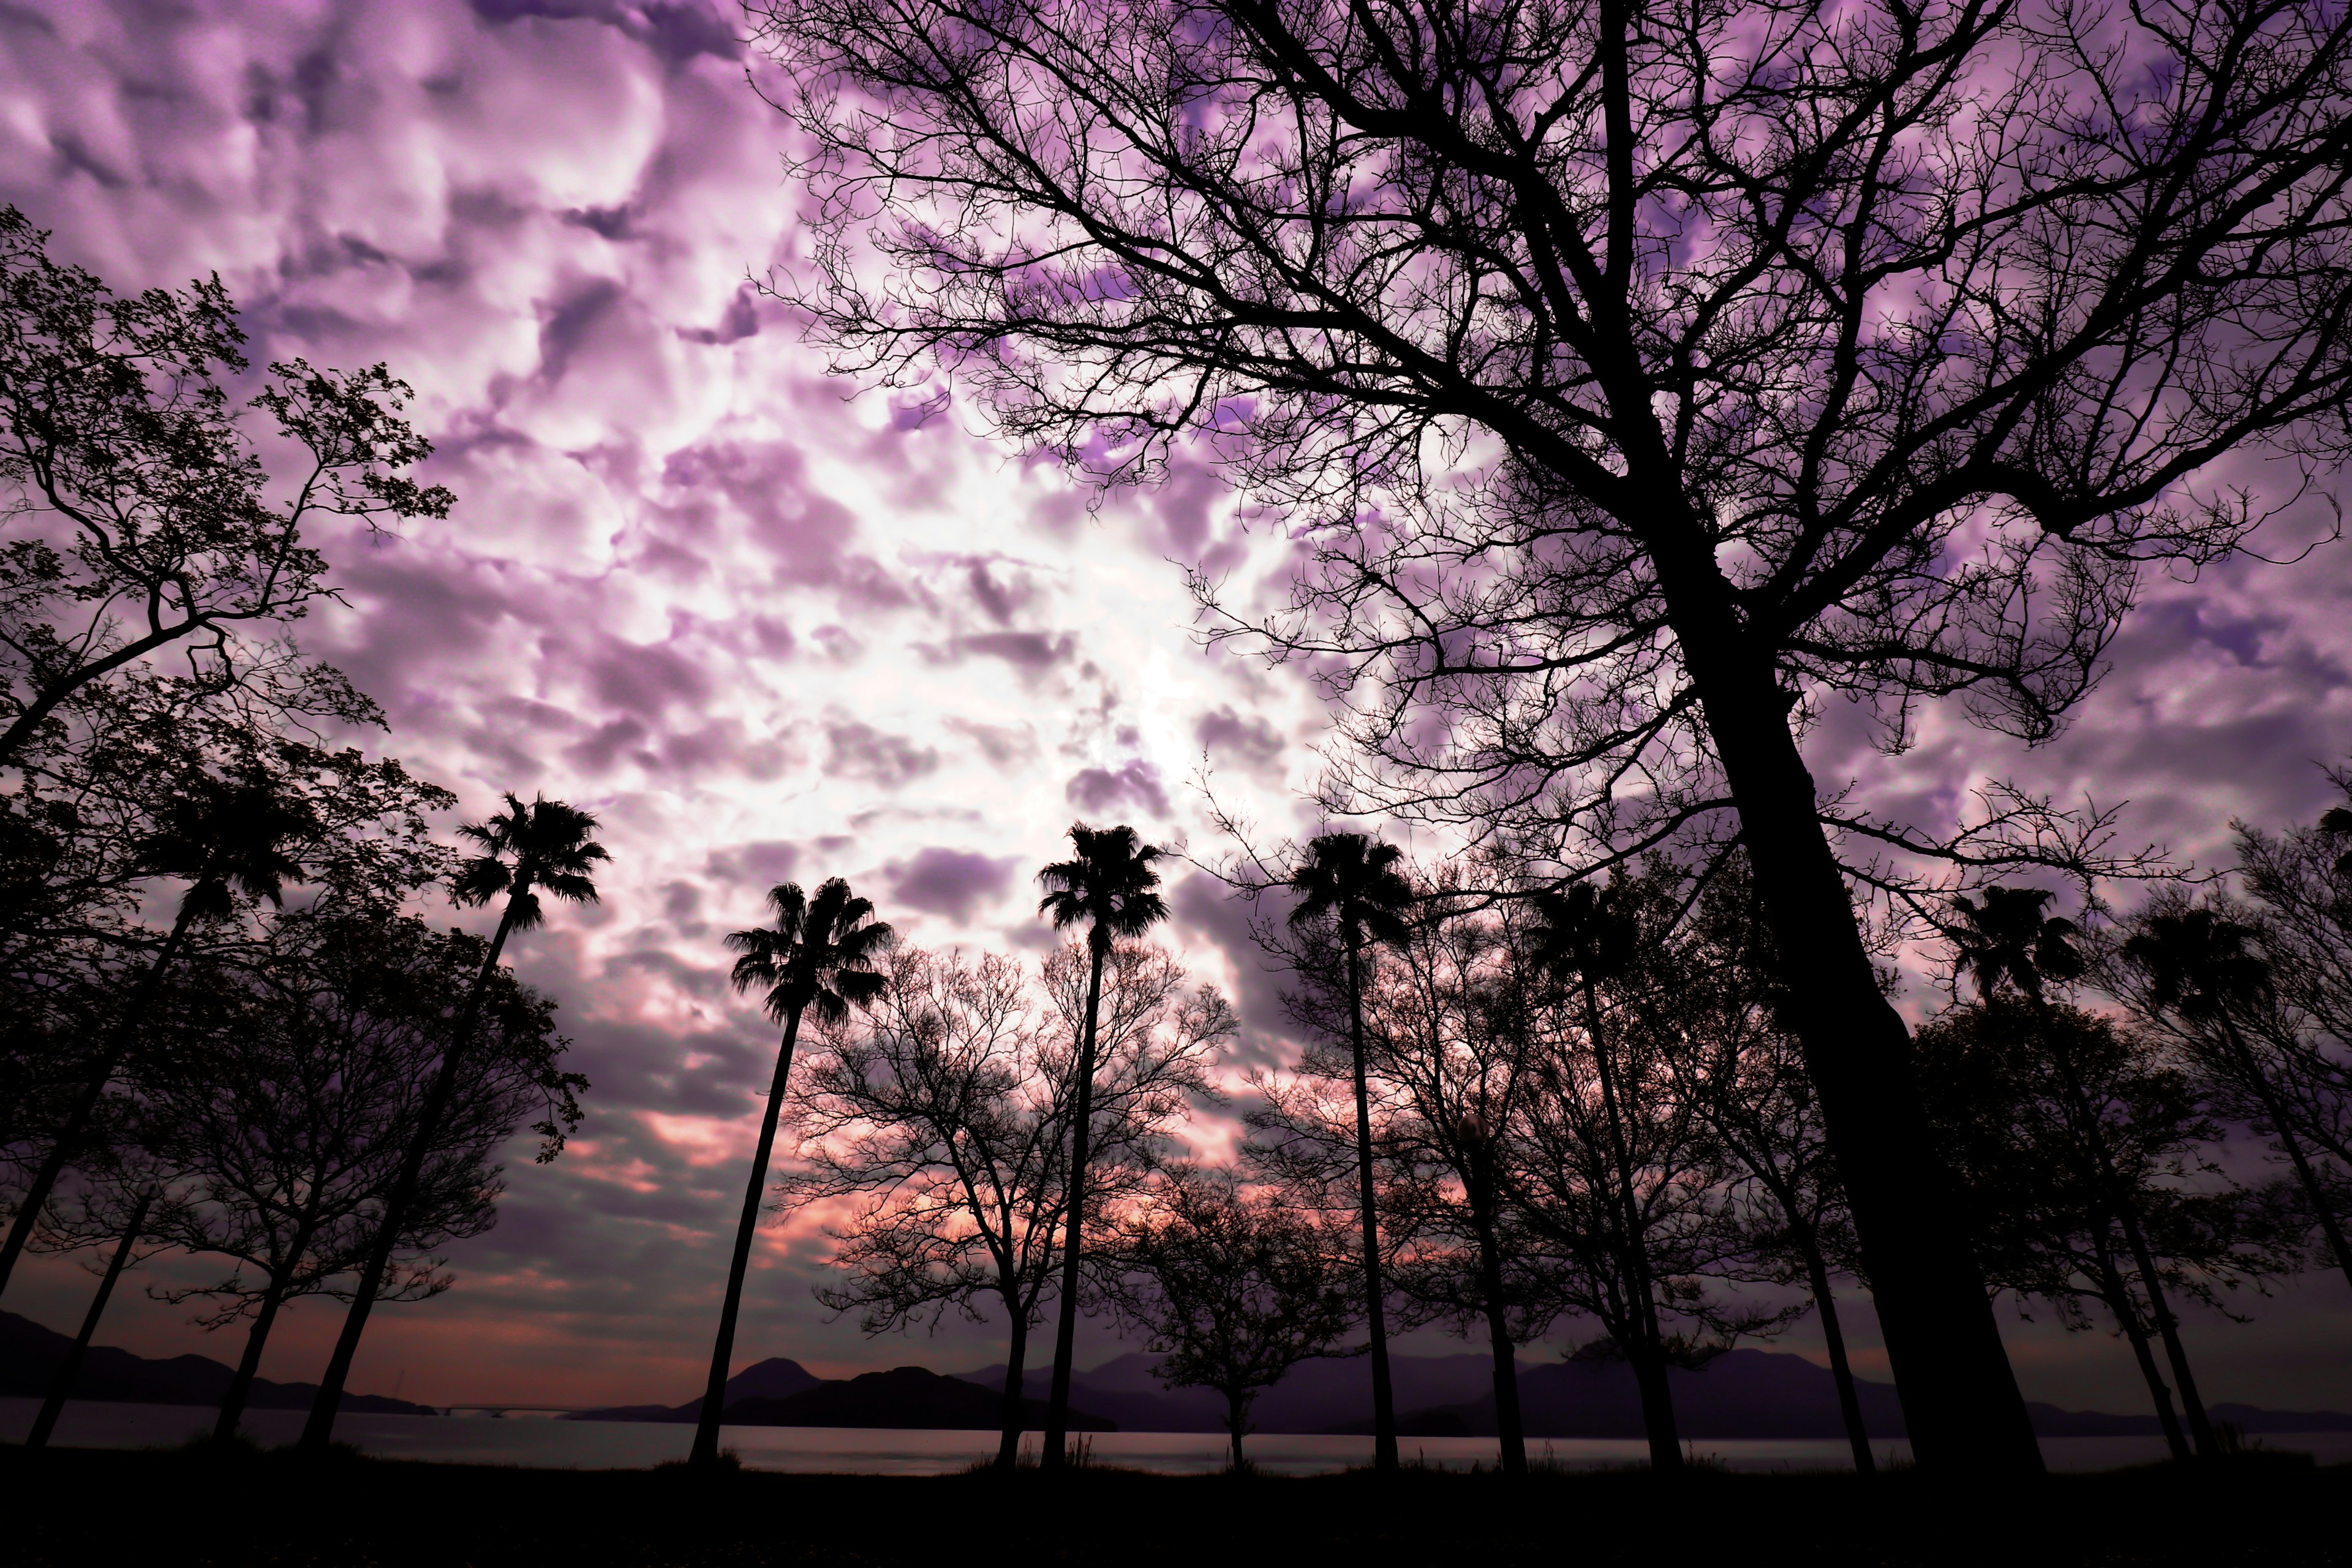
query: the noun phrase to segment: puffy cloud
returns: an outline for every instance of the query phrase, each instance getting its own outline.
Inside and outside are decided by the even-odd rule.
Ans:
[[[927,846],[906,862],[885,868],[896,901],[920,910],[946,915],[959,923],[969,923],[978,909],[1002,898],[1008,889],[1020,857],[992,857],[974,852]]]
[[[1097,814],[1114,813],[1132,806],[1163,818],[1171,815],[1171,805],[1156,768],[1139,759],[1131,759],[1115,770],[1097,767],[1083,769],[1067,781],[1065,797],[1087,812]]]

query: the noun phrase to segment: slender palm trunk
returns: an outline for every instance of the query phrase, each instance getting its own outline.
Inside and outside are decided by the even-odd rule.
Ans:
[[[1679,1474],[1684,1468],[1684,1460],[1673,1404],[1666,1360],[1655,1344],[1628,1345],[1628,1359],[1636,1380],[1653,1471],[1661,1474]]]
[[[496,970],[517,914],[517,900],[529,887],[518,877],[478,977],[446,1044],[403,1162],[387,1197],[373,1242],[306,1423],[299,1445],[307,1451],[320,1452],[330,1444],[341,1397],[358,1346],[422,1181],[423,1167],[438,1135],[442,1118],[453,1095],[461,1058],[470,1045],[488,982]]]
[[[2348,1284],[2352,1284],[2352,1246],[2347,1246],[2337,1213],[2320,1182],[2276,1092],[2227,1013],[2221,1015],[2222,1027],[2242,1074],[2255,1089],[2290,1161],[2335,1258]]]
[[[173,928],[141,981],[124,1015],[109,1033],[100,1058],[83,1085],[40,1167],[24,1194],[5,1243],[0,1245],[0,1294],[4,1294],[18,1261],[58,1181],[79,1147],[108,1085],[121,1067],[128,1047],[184,942],[193,919],[192,898],[184,899]]]
[[[2099,1217],[2094,1237],[2094,1252],[2110,1308],[2132,1349],[2173,1458],[2183,1463],[2192,1458],[2192,1451],[2176,1413],[2170,1390],[2164,1383],[2136,1307],[2115,1260],[2106,1230],[2106,1218]]]
[[[1516,1370],[1515,1345],[1510,1334],[1504,1289],[1500,1244],[1490,1215],[1481,1219],[1479,1233],[1481,1289],[1492,1357],[1492,1377],[1501,1468],[1507,1475],[1524,1475],[1527,1470],[1527,1453]]]
[[[1801,1243],[1810,1283],[1823,1331],[1844,1426],[1857,1474],[1867,1477],[1875,1474],[1874,1460],[1825,1262],[1818,1246],[1809,1237]]]
[[[1092,1155],[1090,1138],[1099,995],[1108,941],[1094,934],[1089,941],[1091,963],[1087,1010],[1082,1036],[1073,1133],[1061,1290],[1057,1307],[1057,1332],[1040,1465],[1045,1471],[1058,1471],[1064,1467],[1083,1240],[1083,1226],[1087,1171]]]
[[[1396,1471],[1400,1464],[1391,1381],[1384,1320],[1384,1285],[1381,1262],[1362,1017],[1360,933],[1351,928],[1344,932],[1350,1016],[1353,1089],[1355,1108],[1360,1226],[1373,1403],[1376,1471]]]
[[[1762,906],[1783,964],[1790,1023],[1801,1044],[1832,1155],[1849,1187],[1854,1225],[1914,1450],[1925,1469],[2039,1475],[2043,1465],[1948,1170],[1937,1152],[1916,1081],[1910,1033],[1880,988],[1843,875],[1821,823],[1818,793],[1786,719],[1790,709],[1769,656],[1755,646],[1703,528],[1675,520],[1654,553],[1671,623],[1735,803]]]
[[[311,1236],[307,1227],[298,1235],[282,1268],[272,1275],[248,1333],[240,1361],[224,1396],[215,1422],[215,1441],[225,1442],[236,1436],[271,1331],[284,1303],[287,1289]]]
[[[1019,1447],[1024,1429],[1025,1357],[1028,1325],[1026,1313],[1015,1292],[1008,1294],[1006,1304],[1013,1321],[1010,1337],[1002,1405],[1000,1446],[994,1467],[1008,1473],[1017,1467]]]
[[[705,1394],[698,1411],[697,1430],[688,1462],[695,1467],[709,1467],[718,1463],[719,1433],[742,1293],[763,1199],[775,1134],[787,1089],[803,1009],[795,1005],[787,1016],[740,1218]]]
[[[25,1446],[28,1448],[43,1448],[52,1435],[112,1292],[142,1229],[155,1194],[152,1190],[142,1194],[109,1263],[76,1338],[53,1377],[51,1384]]]

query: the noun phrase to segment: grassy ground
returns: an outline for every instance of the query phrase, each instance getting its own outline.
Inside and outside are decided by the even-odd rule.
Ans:
[[[2214,1470],[2147,1469],[1991,1490],[1942,1486],[1913,1474],[1880,1478],[1696,1475],[1667,1484],[1639,1473],[1504,1479],[1420,1472],[1381,1481],[1365,1474],[1302,1479],[1157,1477],[1110,1471],[923,1479],[522,1470],[339,1458],[313,1464],[285,1455],[16,1449],[0,1447],[0,1561],[19,1568],[171,1563],[175,1568],[990,1568],[997,1563],[1118,1568],[1409,1564],[1467,1568],[1517,1563],[1649,1568],[1873,1564],[2352,1565],[2346,1527],[2352,1472],[2242,1460]]]

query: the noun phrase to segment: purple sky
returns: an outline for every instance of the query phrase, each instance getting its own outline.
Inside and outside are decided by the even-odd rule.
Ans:
[[[731,6],[578,1],[140,5],[0,5],[0,196],[56,234],[52,248],[127,289],[216,270],[244,307],[256,353],[349,366],[383,358],[411,383],[458,510],[383,546],[329,540],[350,605],[304,633],[388,707],[393,751],[483,812],[501,789],[542,790],[599,811],[614,857],[601,909],[562,914],[514,951],[525,977],[557,994],[594,1089],[585,1134],[554,1168],[515,1167],[500,1227],[456,1251],[457,1290],[372,1323],[354,1386],[433,1399],[684,1399],[697,1384],[772,1039],[751,1005],[727,993],[719,935],[755,920],[770,881],[846,875],[919,941],[1035,948],[1034,871],[1076,814],[1209,844],[1193,775],[1206,754],[1225,795],[1277,832],[1297,826],[1322,715],[1299,684],[1198,648],[1175,560],[1209,560],[1244,584],[1279,585],[1279,550],[1238,528],[1232,500],[1203,469],[1093,512],[1069,481],[976,437],[977,420],[841,384],[745,280],[795,260],[797,195],[779,172],[782,128],[744,85]],[[2192,583],[2152,582],[2105,685],[2062,742],[2032,755],[1932,713],[1913,754],[1889,763],[1834,721],[1812,747],[1823,783],[1860,777],[1874,807],[1934,822],[1987,777],[2128,802],[2126,835],[2211,864],[2231,819],[2307,820],[2327,799],[2316,765],[2352,748],[2350,554],[2335,548],[2291,569],[2243,564]],[[2352,1292],[2317,1274],[2250,1307],[2251,1327],[2202,1319],[2190,1332],[2208,1398],[2352,1409]],[[955,1369],[995,1359],[995,1332],[952,1327],[933,1342],[867,1343],[808,1295],[825,1242],[807,1223],[763,1233],[738,1355],[791,1354],[828,1373],[913,1361]],[[2144,1396],[2115,1341],[2021,1325],[2011,1342],[2029,1396],[2137,1410]],[[1237,996],[1263,1049],[1278,1022],[1234,914],[1200,885],[1178,888],[1172,941]],[[147,1353],[236,1352],[130,1290],[102,1337]],[[309,1304],[280,1328],[264,1374],[315,1377],[336,1315]],[[86,1300],[87,1277],[54,1260],[37,1267],[8,1305],[62,1325]]]

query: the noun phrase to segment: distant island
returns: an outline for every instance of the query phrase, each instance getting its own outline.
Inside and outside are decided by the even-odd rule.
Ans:
[[[86,1353],[72,1395],[76,1401],[126,1402],[184,1405],[217,1406],[234,1373],[230,1365],[194,1353],[166,1359],[145,1358],[118,1348],[93,1344]],[[42,1398],[72,1339],[20,1315],[0,1310],[0,1396]],[[248,1406],[262,1409],[309,1409],[317,1392],[317,1384],[255,1379]],[[436,1407],[381,1395],[345,1394],[340,1407],[348,1413],[438,1415]]]

